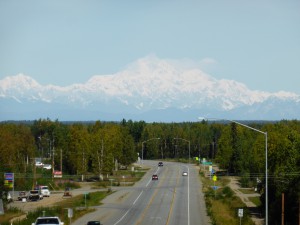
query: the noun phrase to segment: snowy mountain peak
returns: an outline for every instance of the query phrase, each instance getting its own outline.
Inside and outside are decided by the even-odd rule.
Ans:
[[[0,90],[4,90],[3,91],[11,89],[28,89],[35,88],[40,86],[34,79],[21,73],[19,74],[14,76],[10,76],[3,78],[5,79],[0,80]]]
[[[217,79],[205,73],[198,68],[189,67],[179,64],[175,61],[167,60],[162,60],[152,56],[149,56],[136,61],[123,70],[115,74],[101,75],[92,76],[86,83],[78,84],[62,87],[50,85],[43,86],[30,77],[23,74],[7,77],[0,81],[0,96],[2,100],[12,99],[24,105],[28,101],[35,104],[47,103],[55,105],[59,104],[72,109],[90,109],[96,112],[110,112],[145,113],[152,110],[170,109],[185,110],[199,110],[225,112],[230,112],[244,110],[240,115],[256,115],[261,108],[269,112],[272,109],[282,104],[294,104],[295,109],[300,111],[299,106],[300,99],[299,95],[288,92],[269,93],[267,92],[248,89],[246,85],[233,80]],[[275,109],[281,112],[290,107],[285,106],[285,109]]]

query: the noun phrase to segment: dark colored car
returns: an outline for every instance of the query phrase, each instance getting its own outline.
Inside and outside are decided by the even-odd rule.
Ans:
[[[158,175],[154,174],[153,176],[152,174],[152,180],[158,180]]]
[[[88,221],[87,225],[102,225],[100,221]]]
[[[163,166],[163,162],[159,162],[158,165],[159,166]]]

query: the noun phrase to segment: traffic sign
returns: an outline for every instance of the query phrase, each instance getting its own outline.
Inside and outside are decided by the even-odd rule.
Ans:
[[[238,209],[238,215],[239,217],[243,217],[243,209]]]
[[[73,216],[73,209],[72,208],[68,208],[68,218],[72,218]]]
[[[215,174],[213,177],[213,181],[217,181],[217,176]]]

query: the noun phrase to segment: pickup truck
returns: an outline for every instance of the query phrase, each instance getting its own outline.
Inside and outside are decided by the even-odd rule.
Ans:
[[[38,217],[35,222],[36,223],[32,223],[32,225],[64,225],[64,222],[60,222],[62,221],[58,218],[60,217]]]
[[[28,199],[30,201],[37,201],[43,199],[43,195],[41,194],[40,190],[31,190],[30,192],[29,190]]]

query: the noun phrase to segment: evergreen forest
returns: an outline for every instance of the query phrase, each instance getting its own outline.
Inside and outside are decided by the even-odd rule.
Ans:
[[[174,123],[148,123],[141,121],[123,120],[119,122],[104,122],[100,121],[82,122],[68,122],[52,121],[48,119],[41,119],[33,121],[8,121],[0,123],[0,186],[0,192],[7,190],[4,184],[4,173],[10,172],[15,174],[16,178],[20,177],[18,185],[22,185],[22,178],[32,177],[35,170],[35,162],[37,158],[49,163],[53,166],[56,171],[62,171],[64,176],[70,177],[79,175],[83,178],[88,175],[99,176],[112,173],[116,169],[116,165],[128,166],[140,159],[179,160],[190,158],[196,164],[195,157],[212,161],[227,175],[236,176],[242,176],[245,180],[245,186],[250,183],[260,186],[262,209],[264,209],[264,194],[266,149],[268,160],[268,180],[269,218],[270,224],[279,224],[281,213],[281,195],[285,192],[285,216],[287,224],[297,224],[299,220],[300,192],[300,121],[295,120],[269,121],[239,121],[254,129],[249,129],[232,121],[217,121],[211,122],[207,121]]]

